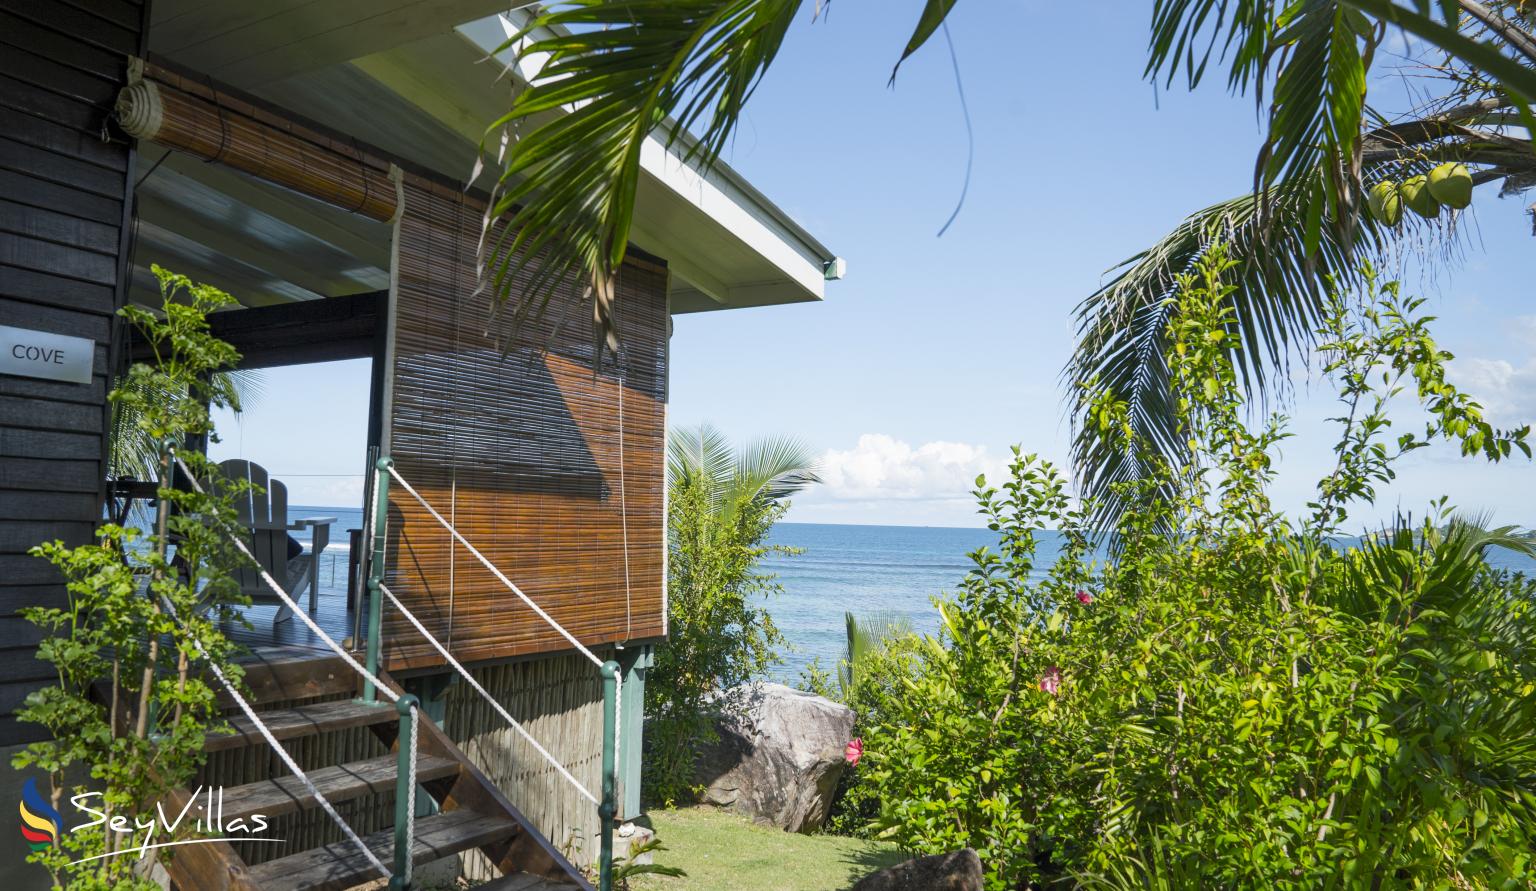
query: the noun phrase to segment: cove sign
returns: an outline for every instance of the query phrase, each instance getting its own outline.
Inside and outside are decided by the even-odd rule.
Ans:
[[[91,383],[94,360],[95,344],[92,340],[0,325],[0,374],[5,374],[82,384]]]

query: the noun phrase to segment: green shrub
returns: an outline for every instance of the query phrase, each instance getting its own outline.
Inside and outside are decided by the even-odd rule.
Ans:
[[[700,747],[715,740],[714,718],[719,711],[737,706],[726,693],[763,673],[778,659],[776,648],[784,642],[762,602],[780,589],[772,574],[761,571],[760,560],[769,553],[794,554],[794,549],[767,544],[768,533],[788,507],[787,496],[817,481],[810,452],[792,440],[761,440],[734,452],[721,434],[707,427],[673,431],[669,440],[668,589],[668,640],[658,648],[655,667],[647,674],[644,797],[650,803],[670,806],[693,799],[695,760]]]
[[[1527,430],[1500,431],[1444,379],[1444,362],[1413,302],[1372,277],[1358,306],[1336,297],[1323,327],[1325,368],[1344,405],[1335,470],[1324,479],[1306,517],[1289,522],[1270,505],[1271,455],[1285,435],[1280,417],[1250,430],[1231,358],[1237,348],[1223,278],[1231,264],[1218,249],[1178,284],[1169,354],[1180,424],[1195,460],[1176,474],[1160,467],[1146,448],[1144,478],[1121,488],[1138,503],[1114,531],[1112,562],[1089,563],[1083,512],[1070,504],[1063,478],[1049,463],[1015,453],[1009,478],[997,489],[979,479],[976,494],[1000,547],[973,553],[974,566],[955,597],[939,602],[943,628],[918,661],[891,669],[877,719],[866,727],[858,794],[881,805],[876,826],[886,837],[921,853],[976,847],[995,890],[1057,881],[1118,887],[1529,887],[1536,882],[1536,584],[1487,564],[1484,548],[1522,545],[1506,530],[1488,533],[1455,518],[1441,502],[1417,522],[1403,517],[1366,539],[1342,539],[1337,528],[1350,506],[1371,500],[1400,454],[1441,439],[1496,460],[1526,447]],[[1393,436],[1387,405],[1399,391],[1416,394],[1430,417],[1422,433]],[[1037,532],[1054,528],[1064,533],[1065,553],[1035,581]],[[1095,417],[1109,433],[1127,430],[1125,405],[1106,400]]]

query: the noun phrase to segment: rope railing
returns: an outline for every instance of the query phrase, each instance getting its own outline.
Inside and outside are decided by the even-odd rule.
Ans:
[[[256,566],[261,580],[310,631],[365,681],[364,698],[371,701],[379,692],[395,704],[400,716],[396,805],[395,868],[392,874],[343,820],[210,659],[209,664],[244,713],[328,815],[381,874],[390,878],[390,889],[409,888],[412,880],[419,722],[419,705],[415,696],[399,694],[378,677],[382,627],[382,598],[386,598],[495,711],[547,760],[584,797],[597,806],[602,826],[599,872],[602,891],[612,887],[612,834],[621,741],[616,715],[622,710],[622,671],[616,662],[603,660],[517,586],[404,479],[388,458],[379,458],[368,522],[372,555],[369,562],[369,587],[376,595],[370,610],[366,668],[319,626],[260,564],[239,534],[229,528],[224,530],[240,552]],[[603,790],[599,799],[495,700],[383,582],[386,509],[385,472],[502,583],[579,652],[600,668],[605,688]],[[176,460],[197,493],[207,493],[195,475],[179,456]]]
[[[616,662],[603,660],[541,607],[434,508],[397,470],[392,459],[381,457],[376,464],[381,476],[374,486],[375,512],[380,508],[385,472],[498,580],[578,651],[598,667],[605,684],[603,793],[600,801],[535,740],[468,673],[447,650],[403,605],[382,583],[381,574],[376,568],[369,586],[385,594],[408,620],[502,717],[539,751],[585,797],[598,806],[602,833],[599,866],[600,890],[607,891],[612,887],[612,823],[617,811],[615,797],[620,767],[621,735],[618,730],[617,715],[622,712],[622,670]],[[382,558],[382,542],[375,542],[375,556]],[[613,692],[610,703],[606,688],[611,679]],[[380,521],[375,517],[376,531]]]
[[[510,714],[432,634],[427,630],[413,613],[407,609],[386,585],[380,584],[380,589],[390,602],[425,639],[431,644],[446,661],[496,712],[506,722],[588,800],[595,805],[601,804],[599,799],[578,780],[569,770],[517,721]]]
[[[273,591],[288,609],[307,626],[309,630],[350,667],[393,702],[400,700],[400,695],[382,683],[374,673],[361,664],[318,625],[307,613],[260,564],[241,536],[226,528],[225,532],[243,555],[257,567],[257,571],[264,584]],[[178,456],[176,460],[195,491],[206,495],[206,491],[186,463]]]
[[[367,682],[368,692],[378,691],[395,704],[400,716],[401,737],[397,738],[401,772],[406,788],[404,813],[400,811],[398,789],[394,872],[390,871],[339,814],[260,719],[257,713],[227,679],[218,665],[209,657],[199,641],[193,640],[199,653],[248,719],[323,810],[362,853],[370,865],[390,880],[391,889],[409,888],[412,880],[416,792],[419,704],[415,696],[398,693],[379,679],[375,673],[362,665],[319,626],[277,581],[264,569],[238,533],[226,527],[224,531],[240,552],[255,565],[262,581],[321,641]],[[206,495],[206,490],[182,458],[178,455],[175,460],[196,492]],[[166,600],[168,615],[175,616]]]
[[[197,651],[228,694],[269,745],[319,806],[340,828],[346,837],[364,856],[372,867],[386,878],[391,876],[390,871],[345,821],[264,723],[260,719],[258,714],[227,678],[215,660],[209,657],[201,642],[194,637],[193,643]],[[167,600],[164,605],[170,612],[170,605]]]

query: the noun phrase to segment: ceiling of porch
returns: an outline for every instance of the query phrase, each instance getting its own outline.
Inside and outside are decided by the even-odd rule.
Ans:
[[[485,124],[505,109],[512,86],[502,63],[487,54],[505,39],[510,24],[495,13],[506,8],[506,0],[301,0],[156,0],[150,37],[150,52],[457,181],[469,175]],[[158,261],[223,287],[252,306],[380,290],[388,285],[389,228],[215,165],[146,144],[140,157],[135,292],[142,297],[155,286],[147,264]],[[823,265],[834,256],[724,164],[703,178],[655,142],[647,148],[633,236],[634,244],[669,261],[674,313],[817,300],[824,295]]]

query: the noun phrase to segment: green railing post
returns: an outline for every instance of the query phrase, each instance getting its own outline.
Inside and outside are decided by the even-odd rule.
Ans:
[[[599,807],[600,829],[599,891],[613,891],[613,848],[614,818],[616,814],[616,791],[615,784],[617,716],[616,702],[620,667],[617,662],[610,660],[602,665],[603,685],[602,801]]]
[[[386,456],[378,459],[375,464],[374,496],[371,551],[367,586],[369,601],[368,634],[366,654],[366,667],[371,676],[377,677],[379,671],[382,628],[382,594],[380,587],[385,568],[386,534],[388,511],[388,491],[389,471],[393,464],[392,459]],[[370,702],[377,701],[377,693],[372,682],[365,679],[363,699]]]
[[[389,882],[389,891],[409,891],[412,885],[413,860],[412,855],[413,842],[411,829],[414,817],[411,792],[414,784],[411,768],[412,752],[416,745],[416,724],[412,712],[419,706],[415,695],[403,694],[396,704],[399,720],[399,729],[397,737],[397,776],[395,796],[394,853],[394,873]]]

